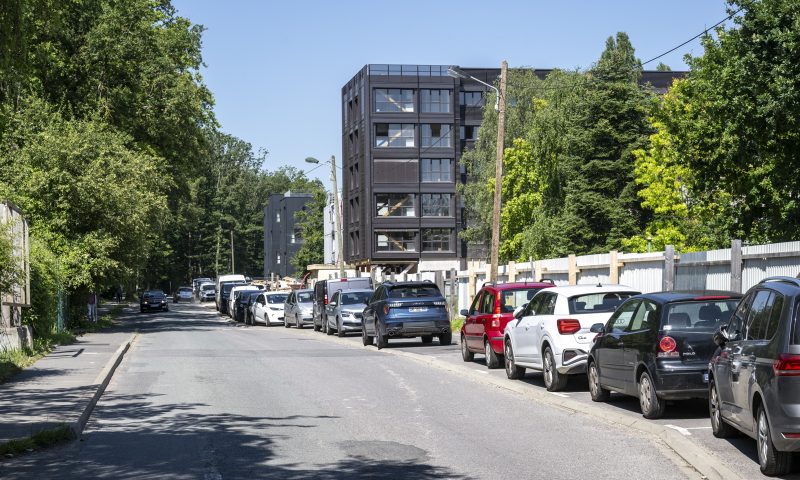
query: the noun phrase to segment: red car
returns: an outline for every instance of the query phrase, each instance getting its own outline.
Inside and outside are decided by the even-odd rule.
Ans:
[[[538,290],[555,286],[552,282],[518,282],[514,283],[495,284],[486,283],[476,295],[469,310],[461,310],[460,314],[466,318],[461,330],[461,347],[462,357],[465,362],[472,361],[475,353],[485,354],[487,367],[493,369],[501,366],[504,349],[504,331],[507,323],[513,319],[513,314],[516,308],[526,305]]]

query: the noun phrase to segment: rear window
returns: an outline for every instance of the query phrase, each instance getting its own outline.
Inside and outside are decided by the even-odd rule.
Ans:
[[[507,290],[500,291],[501,312],[506,313],[511,313],[518,307],[523,306],[528,303],[539,289],[535,288],[528,288],[530,289]]]
[[[795,307],[794,330],[794,334],[792,344],[796,345],[800,344],[800,303]]]
[[[633,296],[638,294],[638,292],[603,292],[573,296],[568,299],[569,313],[574,314],[608,313],[614,312],[619,305],[625,300]]]
[[[665,330],[704,330],[713,331],[723,324],[727,324],[738,303],[738,299],[728,299],[724,300],[675,302],[668,304],[662,327]]]
[[[430,297],[437,297],[441,296],[438,288],[434,285],[414,285],[410,286],[400,286],[392,287],[389,291],[388,298],[407,298]]]
[[[268,303],[273,304],[283,304],[286,300],[288,296],[288,294],[277,294],[275,295],[267,295],[266,298]]]
[[[372,297],[372,292],[342,292],[341,297],[341,303],[344,305],[350,305],[363,304]]]
[[[313,300],[313,293],[309,292],[306,292],[302,293],[298,293],[297,296],[297,302],[301,303],[305,303],[312,302]]]

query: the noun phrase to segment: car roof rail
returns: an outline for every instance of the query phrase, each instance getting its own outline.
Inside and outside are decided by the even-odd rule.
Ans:
[[[496,284],[495,282],[491,281],[487,281],[483,283],[481,288],[483,288],[487,286],[495,286]]]
[[[555,283],[553,279],[549,278],[543,278],[538,281],[544,283],[549,283],[555,285]]]
[[[760,284],[771,282],[780,282],[790,284],[795,286],[800,287],[800,278],[796,278],[785,276],[773,276],[762,279],[759,283]]]

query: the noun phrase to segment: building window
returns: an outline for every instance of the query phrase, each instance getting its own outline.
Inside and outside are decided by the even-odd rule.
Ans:
[[[375,112],[384,113],[395,113],[414,112],[414,97],[413,90],[409,89],[375,89]]]
[[[281,263],[281,257],[279,253],[276,257],[276,264],[280,265]]]
[[[418,161],[415,159],[383,159],[375,158],[373,165],[373,181],[377,184],[418,183],[419,179]]]
[[[479,125],[467,125],[460,127],[460,139],[468,141],[476,141],[478,133]]]
[[[415,217],[415,194],[404,194],[382,193],[376,195],[376,215],[384,217],[390,216]]]
[[[427,217],[447,217],[451,216],[451,194],[447,193],[432,193],[430,194],[422,194],[421,199],[422,216]]]
[[[450,100],[451,90],[434,90],[424,89],[420,91],[420,101],[421,111],[427,113],[450,113]]]
[[[464,92],[459,92],[459,101],[460,105],[468,107],[479,107],[483,105],[483,92],[477,91],[468,91]]]
[[[421,182],[452,182],[452,159],[420,159],[421,175]]]
[[[436,228],[432,228],[430,229],[422,229],[422,251],[431,252],[449,252],[453,251],[451,245],[452,229]]]
[[[296,244],[296,236],[293,232],[290,237],[290,243],[294,244],[295,242]]]
[[[280,212],[276,212],[276,218],[275,222],[278,223],[280,223],[281,219],[280,221]]]
[[[447,124],[421,124],[421,147],[439,147],[444,148],[452,146],[450,133],[451,129],[451,126]]]
[[[416,252],[416,246],[417,232],[413,231],[378,231],[375,234],[377,252]]]
[[[414,135],[415,133],[414,124],[380,124],[375,124],[375,146],[381,148],[396,148],[415,147]]]

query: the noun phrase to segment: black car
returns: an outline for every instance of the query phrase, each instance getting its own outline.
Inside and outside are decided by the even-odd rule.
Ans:
[[[169,309],[167,299],[167,295],[161,290],[150,290],[143,293],[140,300],[140,312],[145,313],[143,312],[153,310],[168,311]]]
[[[371,345],[374,339],[379,349],[388,346],[388,338],[402,338],[421,337],[424,344],[431,343],[434,336],[438,336],[440,344],[449,345],[452,340],[451,327],[446,302],[437,286],[429,281],[420,281],[416,282],[385,282],[376,289],[363,311],[362,341],[364,345]]]
[[[263,291],[259,290],[253,291],[244,291],[239,294],[236,300],[238,304],[234,310],[236,315],[235,321],[242,322],[249,325],[254,325],[252,318],[252,305]]]
[[[235,287],[240,286],[248,285],[247,281],[236,280],[238,281],[222,282],[220,284],[220,306],[219,311],[223,314],[228,314],[229,312],[228,304],[231,290]]]
[[[709,402],[713,435],[721,438],[730,436],[740,431],[756,440],[760,470],[767,475],[783,475],[791,470],[791,453],[800,451],[800,279],[788,277],[769,277],[750,289],[740,303],[729,323],[719,328],[713,337],[720,347],[710,363]]]
[[[733,292],[707,292],[665,292],[637,295],[624,301],[606,323],[593,325],[591,331],[598,334],[590,351],[587,366],[591,398],[595,401],[607,401],[611,391],[638,397],[643,416],[650,419],[662,417],[667,400],[680,400],[706,397],[708,393],[708,364],[716,348],[712,335],[719,326],[728,322],[742,294]]]

